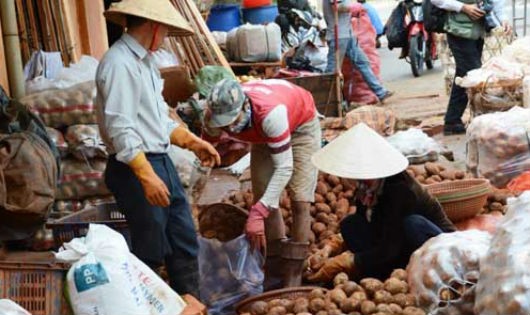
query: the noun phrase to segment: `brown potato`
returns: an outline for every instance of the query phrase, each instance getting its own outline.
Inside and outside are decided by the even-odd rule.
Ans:
[[[421,309],[416,307],[408,306],[410,307],[406,307],[403,311],[403,315],[426,315],[425,311],[424,311]]]
[[[392,294],[384,290],[379,290],[374,293],[373,300],[376,304],[385,303],[387,304],[392,302]]]
[[[393,313],[389,305],[390,304],[381,303],[376,306],[377,310],[377,312],[389,313]]]
[[[324,199],[323,195],[319,194],[320,193],[315,193],[315,203],[325,203],[325,199]]]
[[[397,314],[401,314],[403,310],[398,304],[392,303],[388,305],[391,312],[389,313]]]
[[[275,306],[271,308],[270,308],[268,312],[267,311],[267,315],[286,315],[286,309],[282,306]]]
[[[359,300],[352,298],[348,298],[344,300],[343,300],[341,304],[341,310],[345,313],[350,313],[354,311],[359,311],[361,306],[361,302]]]
[[[343,191],[343,186],[340,184],[338,185],[334,187],[333,186],[332,192],[336,194],[337,195],[341,192]]]
[[[361,306],[361,313],[364,315],[368,315],[376,312],[377,311],[376,304],[372,301],[368,300],[364,300],[366,301],[362,301]]]
[[[430,177],[432,179],[437,182],[442,182],[442,177],[439,175],[434,175]]]
[[[335,202],[337,201],[337,197],[336,197],[335,193],[331,192],[327,192],[325,196],[326,196],[326,201],[327,199],[329,203],[330,201],[330,203],[335,201]]]
[[[337,305],[341,305],[342,301],[348,298],[347,297],[347,296],[343,290],[338,288],[336,288],[331,291],[330,291],[329,295],[332,302],[336,303]]]
[[[396,278],[403,281],[407,281],[408,278],[407,271],[403,269],[396,269],[391,273],[390,277],[392,278]]]
[[[408,289],[408,284],[404,281],[392,277],[388,279],[387,279],[384,284],[384,289],[393,295],[400,293],[407,293]]]
[[[368,298],[365,292],[361,291],[355,291],[351,296],[351,297],[360,301],[368,300],[366,299]]]
[[[282,306],[286,309],[287,313],[292,313],[294,308],[294,301],[293,301],[289,299],[281,299],[281,306]]]
[[[306,313],[308,312],[309,302],[306,298],[300,297],[302,298],[297,298],[294,302],[293,312],[297,314],[302,313]]]
[[[323,196],[325,196],[327,194],[328,190],[328,188],[326,184],[320,181],[317,183],[316,192],[319,194]]]
[[[440,174],[439,174],[442,179],[453,180],[455,180],[455,171],[447,170],[443,170],[445,171],[441,171]]]
[[[384,286],[382,282],[380,280],[373,278],[365,278],[360,281],[361,285],[369,296],[373,296],[373,294],[377,291],[382,290]]]
[[[328,313],[328,315],[342,315],[342,311],[339,309],[332,309],[327,311]]]
[[[325,230],[326,231],[326,225],[320,222],[317,222],[312,225],[312,229],[315,234],[318,235],[322,234]]]
[[[328,213],[328,214],[332,212],[330,206],[324,203],[316,203],[315,206],[318,214],[318,212],[321,212]]]
[[[330,221],[330,219],[327,213],[321,212],[320,212],[316,214],[315,218],[316,220],[325,224],[328,224]]]
[[[348,275],[344,272],[340,272],[335,276],[333,280],[334,286],[339,286],[337,285],[343,284],[349,281],[349,279]]]
[[[332,175],[328,175],[327,180],[328,183],[332,186],[336,186],[342,183],[339,177]]]
[[[361,288],[358,284],[352,281],[348,281],[343,284],[343,290],[346,294],[347,296],[351,296],[354,292],[360,290]]]
[[[426,171],[429,176],[436,175],[438,175],[440,172],[441,171],[438,164],[431,162],[426,162],[424,166]]]
[[[455,179],[463,179],[465,176],[465,172],[463,171],[455,171],[454,175]]]
[[[312,300],[316,298],[325,299],[326,294],[325,293],[323,289],[319,288],[316,288],[312,290],[309,295],[309,300]]]
[[[268,310],[268,304],[264,301],[255,301],[250,307],[250,313],[253,315],[263,315],[267,314]]]
[[[268,302],[268,306],[269,310],[272,308],[277,306],[281,306],[281,299],[273,299]]]
[[[317,313],[320,311],[325,310],[326,306],[326,302],[321,298],[317,298],[310,300],[309,304],[309,308],[308,308],[311,313]]]

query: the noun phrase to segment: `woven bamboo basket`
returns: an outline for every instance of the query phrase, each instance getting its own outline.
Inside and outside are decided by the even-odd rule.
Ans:
[[[456,222],[473,217],[480,213],[482,207],[486,204],[488,193],[490,190],[490,182],[486,179],[465,179],[456,181],[438,183],[425,186],[428,192],[432,195],[439,201],[448,217],[452,222]]]
[[[301,297],[308,297],[311,291],[318,288],[324,290],[325,293],[326,290],[319,287],[311,286],[305,286],[303,287],[295,287],[276,290],[269,291],[265,293],[248,298],[240,302],[236,306],[236,310],[237,314],[250,313],[250,309],[253,303],[259,301],[269,302],[274,299],[285,299],[294,300]]]
[[[223,242],[229,241],[234,239],[241,235],[244,231],[245,224],[248,216],[248,211],[234,205],[223,203],[215,203],[206,206],[200,210],[198,217],[199,233],[206,238],[216,238]]]

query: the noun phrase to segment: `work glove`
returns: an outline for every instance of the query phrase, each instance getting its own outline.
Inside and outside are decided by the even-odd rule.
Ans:
[[[307,280],[311,282],[328,282],[332,281],[337,274],[341,272],[344,272],[350,275],[355,272],[354,261],[354,254],[349,251],[345,252],[332,258],[326,260],[322,267],[315,273],[307,275]]]
[[[221,160],[219,154],[213,146],[209,143],[201,139],[195,135],[183,126],[179,126],[172,131],[170,138],[171,143],[178,146],[189,150],[193,152],[200,160],[202,165],[206,167],[213,167],[220,164]]]
[[[261,251],[265,248],[266,244],[265,233],[265,224],[264,220],[269,216],[269,210],[262,202],[258,202],[251,207],[248,218],[246,222],[245,231],[246,235],[249,240],[252,250],[256,250]]]
[[[150,163],[143,152],[141,152],[128,164],[139,180],[143,188],[145,197],[152,206],[168,207],[170,203],[170,194],[166,185],[154,171]]]

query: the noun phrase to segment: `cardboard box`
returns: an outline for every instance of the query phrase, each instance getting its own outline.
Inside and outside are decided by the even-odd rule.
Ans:
[[[185,101],[196,92],[196,87],[194,83],[191,79],[188,68],[185,66],[176,66],[160,69],[161,76],[164,81],[164,86],[162,94],[165,100],[171,107],[174,107],[178,104],[176,103]]]

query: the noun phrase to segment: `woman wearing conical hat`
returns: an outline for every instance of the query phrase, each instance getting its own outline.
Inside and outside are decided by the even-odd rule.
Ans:
[[[198,297],[198,243],[189,204],[174,165],[167,154],[171,144],[188,149],[195,153],[204,165],[210,167],[220,163],[220,157],[212,146],[169,118],[168,106],[161,95],[163,84],[151,54],[158,49],[166,36],[181,36],[192,35],[193,31],[169,0],[124,0],[113,4],[104,14],[107,19],[126,28],[126,33],[112,45],[100,62],[96,75],[97,94],[96,101],[99,128],[110,154],[105,173],[105,183],[115,197],[119,207],[125,214],[129,227],[133,253],[154,270],[165,263],[172,288],[179,294],[189,293]]]
[[[382,137],[362,122],[336,139],[312,156],[312,162],[320,171],[340,177],[353,180],[356,184],[355,203],[357,211],[343,219],[340,225],[340,231],[347,251],[326,261],[319,271],[308,276],[309,281],[321,282],[329,281],[340,272],[347,272],[353,277],[375,277],[385,280],[394,269],[406,267],[411,254],[430,238],[444,232],[454,232],[455,228],[443,211],[439,203],[430,195],[405,171],[408,165],[408,160]]]

